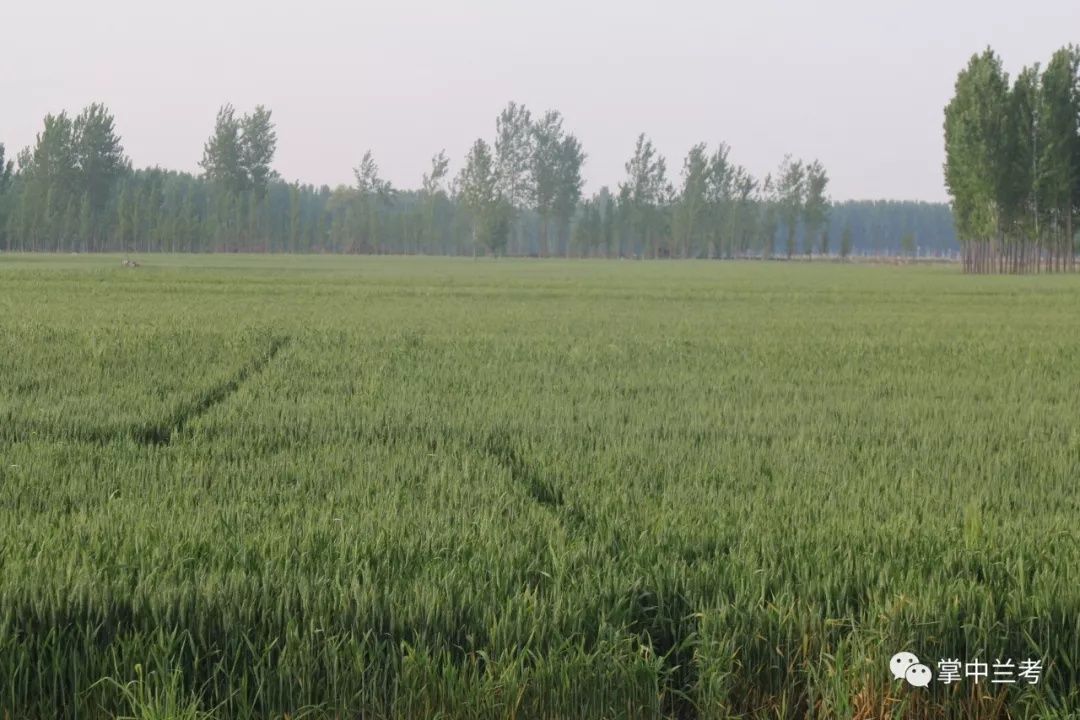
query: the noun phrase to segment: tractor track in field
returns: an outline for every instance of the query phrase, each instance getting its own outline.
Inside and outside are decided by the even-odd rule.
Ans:
[[[698,633],[698,615],[693,609],[691,601],[678,588],[661,586],[638,586],[631,590],[625,601],[632,620],[626,630],[660,659],[664,716],[684,720],[693,720],[699,716],[693,698],[698,682],[698,669],[694,656]],[[597,529],[591,517],[565,498],[563,491],[556,481],[524,457],[507,432],[497,431],[489,434],[478,448],[509,471],[513,481],[522,487],[530,498],[550,512],[568,532],[580,536],[588,536]]]
[[[538,503],[552,510],[557,510],[566,503],[561,489],[537,471],[535,467],[523,459],[520,453],[512,444],[509,437],[504,433],[494,433],[488,436],[484,446],[484,451],[502,466],[508,469],[513,480],[523,486],[530,497]]]
[[[273,338],[266,352],[244,366],[230,379],[208,389],[192,401],[177,408],[168,419],[153,425],[133,429],[130,434],[139,443],[145,445],[166,445],[191,422],[234,395],[246,381],[263,370],[291,340],[288,336]]]
[[[52,432],[47,428],[37,428],[32,425],[13,429],[9,427],[0,432],[0,442],[19,442],[35,439],[50,441],[71,441],[107,445],[119,440],[130,439],[143,446],[160,446],[169,444],[193,421],[236,393],[245,382],[263,370],[292,340],[286,336],[281,336],[272,339],[267,348],[258,356],[241,367],[232,377],[205,390],[189,400],[178,404],[170,413],[163,418],[146,422],[110,427],[82,427],[63,433]]]
[[[528,496],[540,505],[553,513],[566,526],[571,529],[581,530],[590,523],[588,517],[579,507],[567,502],[559,485],[526,460],[515,446],[506,432],[496,432],[488,435],[481,448],[483,452],[509,471],[513,481],[523,487]]]

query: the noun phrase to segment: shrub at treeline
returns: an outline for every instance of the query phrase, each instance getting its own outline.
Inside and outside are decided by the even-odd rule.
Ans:
[[[1080,47],[1071,45],[1056,52],[1044,68],[1037,64],[1023,69],[1011,84],[999,58],[991,48],[973,57],[957,79],[954,97],[945,110],[946,182],[952,197],[957,229],[963,249],[964,267],[969,272],[1010,272],[1075,270],[1077,216],[1080,212]]]
[[[356,185],[333,188],[284,182],[271,168],[277,141],[270,111],[260,106],[242,117],[229,105],[221,109],[204,150],[200,176],[155,168],[134,170],[125,155],[111,114],[101,105],[91,105],[75,118],[63,113],[47,116],[35,145],[6,162],[0,144],[0,250],[73,252],[234,251],[676,257],[707,257],[943,253],[957,249],[949,209],[946,205],[912,202],[828,202],[828,176],[822,164],[785,158],[777,172],[759,180],[731,160],[726,144],[710,150],[702,143],[690,149],[678,179],[670,179],[666,161],[642,134],[626,167],[627,177],[614,192],[605,187],[591,197],[582,196],[582,169],[586,156],[577,138],[564,130],[562,116],[553,110],[538,117],[512,102],[497,118],[494,142],[477,141],[454,177],[446,153],[437,153],[418,190],[397,190],[382,178],[370,151],[355,170]]]

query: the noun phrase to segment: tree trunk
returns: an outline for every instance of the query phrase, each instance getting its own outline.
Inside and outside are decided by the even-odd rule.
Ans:
[[[1075,270],[1075,255],[1073,225],[1072,209],[1071,206],[1066,214],[1066,233],[1065,242],[1067,254],[1068,266],[1069,271]]]

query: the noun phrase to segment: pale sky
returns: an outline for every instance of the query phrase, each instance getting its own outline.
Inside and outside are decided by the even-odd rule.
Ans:
[[[44,115],[102,100],[114,113],[127,152],[135,164],[195,170],[218,107],[228,101],[244,112],[259,102],[271,107],[280,139],[275,167],[283,177],[318,184],[348,183],[365,150],[371,148],[386,177],[399,187],[417,187],[433,153],[446,148],[455,174],[468,147],[478,136],[493,140],[495,115],[511,99],[535,112],[558,108],[587,151],[587,191],[618,183],[638,132],[646,132],[668,159],[669,174],[676,178],[687,149],[697,141],[729,143],[733,158],[761,177],[787,154],[823,161],[831,175],[831,197],[943,200],[941,121],[956,75],[972,53],[992,44],[1012,72],[1080,39],[1080,0],[773,0],[640,2],[633,0],[400,0],[393,2],[202,0],[166,3],[150,0],[4,0],[0,13],[0,140],[13,152],[32,142]]]

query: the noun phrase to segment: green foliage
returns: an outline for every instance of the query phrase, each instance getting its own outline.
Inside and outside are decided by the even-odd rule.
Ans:
[[[634,153],[625,166],[627,178],[619,187],[619,208],[626,218],[629,228],[642,249],[647,251],[651,257],[659,256],[659,239],[667,230],[663,209],[669,204],[674,191],[667,179],[665,158],[655,149],[651,140],[643,133],[637,137]]]
[[[531,191],[533,203],[541,222],[540,246],[542,254],[548,254],[549,242],[548,229],[560,183],[561,150],[564,136],[561,114],[556,111],[549,111],[531,125]]]
[[[506,246],[514,208],[501,189],[502,185],[496,172],[495,160],[486,142],[478,138],[470,151],[458,182],[458,187],[464,205],[472,215],[473,233],[473,243],[496,255]]]
[[[559,237],[564,238],[569,229],[571,221],[579,207],[582,197],[584,182],[582,171],[586,156],[579,140],[573,134],[564,136],[558,148],[557,183],[553,206],[554,215],[558,223]],[[562,239],[562,244],[566,247],[566,242]]]
[[[595,254],[605,255],[607,250],[604,238],[604,222],[599,200],[585,200],[581,212],[581,218],[574,227],[573,244],[579,256],[587,256]]]
[[[806,166],[805,193],[802,210],[805,235],[806,255],[812,255],[814,242],[819,238],[819,233],[827,224],[828,202],[826,191],[828,183],[828,177],[824,166],[816,160]]]
[[[803,212],[803,205],[806,192],[806,167],[803,162],[786,156],[778,172],[776,189],[777,195],[778,214],[786,230],[786,253],[789,260],[795,252],[798,224]]]
[[[91,213],[95,216],[103,211],[115,185],[130,169],[130,164],[124,154],[120,137],[116,134],[114,118],[102,104],[91,104],[74,119],[72,141],[76,170],[78,174],[77,191],[86,197]]]
[[[353,170],[357,185],[355,193],[340,187],[336,192],[338,204],[347,208],[344,216],[338,215],[339,221],[343,216],[350,227],[342,234],[352,239],[352,251],[378,252],[382,247],[382,240],[380,222],[383,207],[393,202],[394,192],[390,182],[380,177],[379,168],[371,151],[367,150],[364,155],[359,166]],[[344,245],[346,241],[343,236],[340,241]]]
[[[1080,446],[1074,403],[1077,287],[1072,277],[961,278],[947,269],[808,264],[497,262],[389,258],[165,256],[128,270],[114,257],[0,257],[5,312],[0,315],[0,717],[216,717],[567,718],[1004,717],[1065,717],[1080,701],[1075,488]],[[905,692],[887,674],[888,658],[902,648],[926,657],[1043,658],[1046,670],[1038,686]]]
[[[10,216],[12,201],[9,192],[14,172],[14,161],[5,158],[5,145],[0,142],[0,247],[10,249],[10,231],[8,227],[8,220]]]
[[[851,235],[851,249],[859,249],[865,253],[881,255],[895,255],[902,252],[902,237],[908,233],[915,233],[923,247],[937,254],[953,253],[958,249],[952,215],[947,205],[912,201],[880,201],[848,201],[830,204],[828,216],[828,226],[834,235],[848,231]]]
[[[917,244],[915,235],[911,232],[907,232],[901,239],[901,247],[904,255],[911,257],[915,256],[917,251]]]
[[[8,188],[12,179],[14,162],[8,158],[5,162],[5,148],[3,143],[0,143],[0,196],[2,196]]]
[[[241,135],[240,160],[248,180],[259,198],[265,194],[268,182],[274,175],[271,165],[276,151],[277,141],[276,131],[271,119],[271,111],[258,104],[252,113],[243,117],[240,122]]]
[[[703,142],[690,149],[678,195],[668,181],[666,162],[646,136],[640,137],[617,197],[604,187],[590,198],[583,197],[585,151],[576,136],[564,130],[562,114],[552,110],[534,120],[527,108],[512,102],[497,118],[495,145],[487,144],[489,184],[484,212],[476,212],[474,187],[462,193],[462,173],[450,181],[450,160],[444,151],[435,155],[417,190],[390,188],[369,150],[355,171],[357,185],[332,188],[283,181],[271,167],[277,139],[270,111],[262,106],[241,117],[230,104],[220,108],[211,138],[205,143],[201,177],[155,168],[132,170],[122,150],[112,117],[102,105],[91,105],[73,120],[64,113],[48,118],[35,146],[21,151],[18,171],[0,159],[0,249],[22,251],[378,253],[461,255],[483,251],[515,255],[593,254],[642,257],[724,258],[772,255],[781,217],[786,221],[793,249],[800,236],[808,251],[824,228],[853,224],[855,245],[869,252],[897,253],[903,232],[914,231],[938,252],[955,249],[948,206],[911,203],[828,203],[824,194],[827,178],[820,164],[810,164],[805,198],[788,194],[783,203],[772,178],[759,182],[731,159],[729,146],[721,142],[710,152]]]
[[[183,674],[176,670],[159,679],[153,672],[148,676],[142,665],[137,664],[134,669],[136,678],[128,683],[122,683],[111,678],[105,678],[96,685],[105,685],[115,690],[127,705],[130,715],[117,716],[116,720],[212,720],[214,714],[201,711],[197,694],[187,692],[184,687]]]
[[[268,183],[275,175],[271,165],[276,149],[277,139],[270,111],[260,104],[253,112],[238,118],[234,107],[229,103],[219,109],[213,133],[204,146],[204,154],[200,165],[206,177],[226,192],[237,196],[251,190],[255,199],[260,199],[265,195]]]
[[[516,208],[525,207],[535,190],[533,186],[532,168],[534,163],[534,139],[531,112],[524,106],[511,101],[496,119],[496,137],[494,143],[493,172],[497,180],[499,194],[503,196],[510,205]]]
[[[230,103],[219,108],[213,133],[204,146],[203,158],[200,163],[206,178],[222,187],[225,191],[236,194],[248,188],[248,177],[244,167],[244,151],[242,139],[242,121],[236,117],[235,109]]]
[[[972,58],[957,79],[954,96],[945,109],[946,184],[952,197],[957,230],[965,250],[965,269],[976,272],[1074,269],[1076,260],[1075,221],[1080,211],[1080,48],[1069,46],[1056,52],[1043,72],[1038,65],[1025,68],[1011,85],[1000,59],[991,48]]]
[[[706,145],[700,142],[691,148],[683,164],[682,177],[682,185],[675,210],[673,239],[676,245],[675,252],[682,257],[689,257],[690,249],[699,245],[699,239],[709,207],[710,179],[710,165]]]

